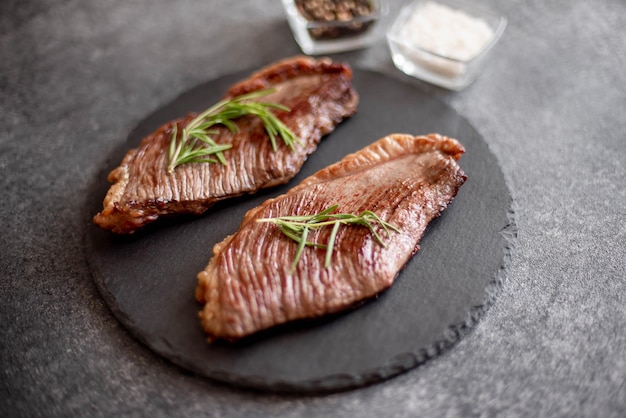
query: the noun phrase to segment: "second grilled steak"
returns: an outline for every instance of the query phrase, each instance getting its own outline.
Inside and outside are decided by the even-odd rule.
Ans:
[[[272,88],[275,92],[261,99],[265,102],[277,103],[288,107],[290,111],[276,110],[272,112],[303,142],[292,150],[279,140],[277,150],[273,150],[261,121],[253,116],[244,116],[237,121],[239,132],[233,133],[223,126],[216,126],[218,133],[212,136],[218,144],[232,144],[232,148],[224,152],[227,164],[192,163],[179,166],[168,174],[168,150],[174,127],[180,132],[196,115],[191,115],[164,125],[143,140],[138,148],[128,152],[120,165],[109,174],[109,181],[113,183],[103,202],[103,210],[94,217],[94,222],[101,227],[117,233],[131,233],[164,215],[183,213],[201,214],[217,201],[285,183],[298,173],[308,156],[315,151],[321,138],[332,131],[338,123],[356,111],[358,96],[351,83],[352,73],[350,67],[324,59],[318,60],[306,57],[295,57],[272,64],[231,87],[225,97],[230,98],[256,91]]]
[[[205,305],[200,314],[201,322],[210,339],[235,340],[272,326],[299,319],[313,318],[347,309],[364,300],[372,297],[391,286],[399,272],[419,248],[419,242],[429,222],[440,214],[452,200],[467,178],[456,162],[465,150],[457,140],[434,134],[419,137],[397,134],[387,136],[309,177],[285,194],[266,201],[246,214],[238,231],[215,246],[213,256],[205,270],[199,274],[195,298]],[[292,265],[298,245],[281,233],[276,224],[256,222],[261,218],[315,214],[337,204],[337,212],[356,214],[369,210],[401,231],[384,237],[385,246],[379,244],[367,228],[356,226],[344,226],[337,233],[332,263],[325,267],[325,251],[309,247],[304,250],[294,270]],[[319,230],[313,233],[316,242],[329,242],[330,229]]]

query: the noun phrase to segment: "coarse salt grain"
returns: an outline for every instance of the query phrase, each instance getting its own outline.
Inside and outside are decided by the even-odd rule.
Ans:
[[[406,22],[400,33],[408,41],[423,49],[439,55],[462,61],[467,61],[478,55],[494,35],[493,29],[483,20],[463,12],[438,3],[429,2],[416,9]]]

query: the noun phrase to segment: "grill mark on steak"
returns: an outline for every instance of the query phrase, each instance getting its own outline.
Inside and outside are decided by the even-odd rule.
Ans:
[[[348,66],[325,59],[314,59],[307,57],[294,57],[277,62],[254,73],[248,78],[233,85],[226,94],[225,99],[263,89],[274,88],[275,92],[262,98],[264,102],[280,103],[290,108],[290,112],[272,110],[300,139],[304,146],[296,144],[294,152],[278,139],[278,149],[274,151],[261,121],[252,115],[238,119],[239,132],[234,134],[222,126],[215,127],[220,132],[213,137],[217,143],[230,143],[234,146],[223,153],[228,164],[191,163],[178,166],[171,175],[167,173],[168,149],[174,126],[180,131],[197,115],[193,114],[165,124],[143,139],[139,147],[128,152],[120,165],[109,174],[108,179],[112,184],[103,202],[103,210],[94,217],[94,222],[101,227],[120,234],[131,233],[164,215],[182,213],[201,214],[217,201],[285,183],[298,173],[308,156],[315,151],[322,137],[330,132],[345,118],[357,111],[358,95],[351,84],[352,72]]]
[[[416,137],[395,133],[383,138],[308,177],[285,194],[269,200],[246,213],[237,232],[214,246],[212,258],[205,270],[199,273],[196,299],[205,305],[199,314],[202,325],[210,340],[223,339],[233,341],[267,328],[290,321],[318,317],[348,309],[388,288],[409,259],[419,250],[419,242],[429,222],[440,214],[452,200],[467,178],[456,162],[465,150],[458,141],[436,134]],[[294,272],[291,268],[298,246],[271,223],[257,223],[256,219],[282,216],[315,214],[334,204],[340,205],[337,211],[358,214],[365,210],[372,210],[383,220],[401,229],[401,233],[393,233],[387,238],[381,230],[386,247],[378,244],[366,227],[342,226],[337,235],[331,266],[324,268],[325,251],[306,248]],[[311,241],[327,242],[330,234],[329,228],[312,232]]]

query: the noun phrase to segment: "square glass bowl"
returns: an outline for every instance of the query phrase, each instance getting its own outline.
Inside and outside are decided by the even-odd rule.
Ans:
[[[385,0],[341,0],[332,2],[327,0],[282,0],[283,8],[294,37],[304,54],[313,55],[342,52],[366,47],[371,44],[375,36],[374,27],[387,12],[387,6]],[[328,4],[340,5],[333,9],[328,9]],[[370,6],[366,13],[363,7],[363,2]],[[306,3],[307,9],[303,8]]]
[[[473,82],[482,70],[490,53],[504,32],[507,22],[505,17],[474,2],[459,0],[415,0],[403,8],[387,33],[387,39],[392,59],[397,68],[409,75],[451,90],[462,90]]]

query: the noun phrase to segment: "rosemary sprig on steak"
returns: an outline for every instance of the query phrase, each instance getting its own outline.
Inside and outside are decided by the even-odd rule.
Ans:
[[[389,238],[391,230],[401,232],[397,227],[380,219],[374,212],[368,210],[364,211],[358,216],[350,213],[333,213],[338,207],[338,205],[334,205],[314,215],[294,216],[288,216],[272,218],[262,218],[257,220],[257,222],[268,222],[273,223],[278,226],[283,234],[298,243],[298,249],[291,269],[295,268],[306,246],[317,247],[315,248],[326,249],[325,262],[325,268],[330,265],[335,242],[338,231],[341,225],[359,225],[367,227],[373,235],[376,241],[384,247],[386,246],[381,237],[376,230],[374,225],[379,223]],[[328,242],[325,244],[311,241],[308,240],[309,231],[332,226],[332,230]]]
[[[169,149],[169,157],[167,171],[171,174],[176,167],[183,164],[195,162],[220,163],[226,165],[226,160],[221,152],[231,148],[232,144],[218,144],[210,137],[218,132],[209,128],[219,124],[226,126],[233,133],[238,132],[238,127],[234,121],[242,116],[253,115],[260,118],[269,137],[275,152],[277,148],[276,139],[279,135],[288,147],[293,150],[296,143],[303,145],[298,137],[277,117],[272,113],[271,109],[277,109],[289,112],[289,108],[280,104],[251,101],[272,93],[274,89],[268,89],[245,94],[229,99],[224,99],[198,115],[183,129],[180,136],[176,124],[174,127]]]

